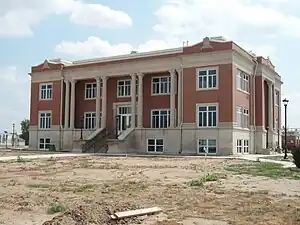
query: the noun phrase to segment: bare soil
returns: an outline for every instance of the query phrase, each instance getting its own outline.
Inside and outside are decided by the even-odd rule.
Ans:
[[[0,224],[15,225],[78,225],[121,224],[175,225],[179,224],[190,225],[194,224],[205,225],[260,225],[300,225],[300,181],[280,179],[274,180],[264,177],[256,177],[245,175],[238,175],[225,171],[225,167],[232,164],[245,163],[245,161],[223,159],[183,158],[144,158],[130,157],[126,158],[93,156],[95,157],[88,157],[57,159],[43,159],[20,162],[4,162],[0,164]],[[109,220],[109,215],[113,212],[155,206],[161,207],[164,212],[156,215],[133,218],[116,222]],[[187,183],[194,179],[200,179],[206,172],[212,174],[216,174],[219,179],[213,182],[208,182],[201,186],[192,187]],[[60,211],[62,205],[66,207],[65,211],[50,215],[48,210]],[[58,208],[52,209],[51,204],[57,204]]]

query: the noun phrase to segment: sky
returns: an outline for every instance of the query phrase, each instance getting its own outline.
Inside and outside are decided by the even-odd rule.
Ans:
[[[206,36],[223,36],[227,39],[234,41],[249,51],[253,51],[256,55],[269,56],[283,80],[282,97],[289,99],[288,112],[288,126],[295,128],[300,127],[299,113],[300,109],[300,78],[298,72],[300,45],[300,1],[294,0],[153,0],[51,0],[44,1],[37,0],[0,0],[0,95],[2,99],[0,106],[0,132],[6,130],[11,131],[13,122],[19,131],[20,121],[29,117],[30,95],[30,78],[28,74],[32,65],[40,64],[46,59],[60,58],[70,60],[126,54],[133,50],[141,52],[182,46],[183,41],[187,41],[191,44],[199,42]]]

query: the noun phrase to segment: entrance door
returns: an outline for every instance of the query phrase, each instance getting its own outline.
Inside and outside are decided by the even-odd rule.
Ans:
[[[129,106],[119,106],[118,109],[118,113],[119,119],[117,129],[118,131],[118,135],[131,126],[131,107]]]

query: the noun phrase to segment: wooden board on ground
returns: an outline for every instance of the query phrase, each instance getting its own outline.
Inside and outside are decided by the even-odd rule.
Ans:
[[[128,218],[126,217],[141,216],[143,215],[157,213],[162,211],[162,209],[158,207],[153,207],[151,208],[150,208],[134,210],[127,211],[114,213],[115,214],[111,215],[111,218],[115,220],[117,219]]]

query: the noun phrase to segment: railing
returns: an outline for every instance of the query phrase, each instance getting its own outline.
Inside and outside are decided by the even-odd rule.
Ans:
[[[85,153],[105,153],[108,151],[107,138],[107,130],[105,129],[98,129],[86,140],[84,144],[81,145],[82,152]]]

